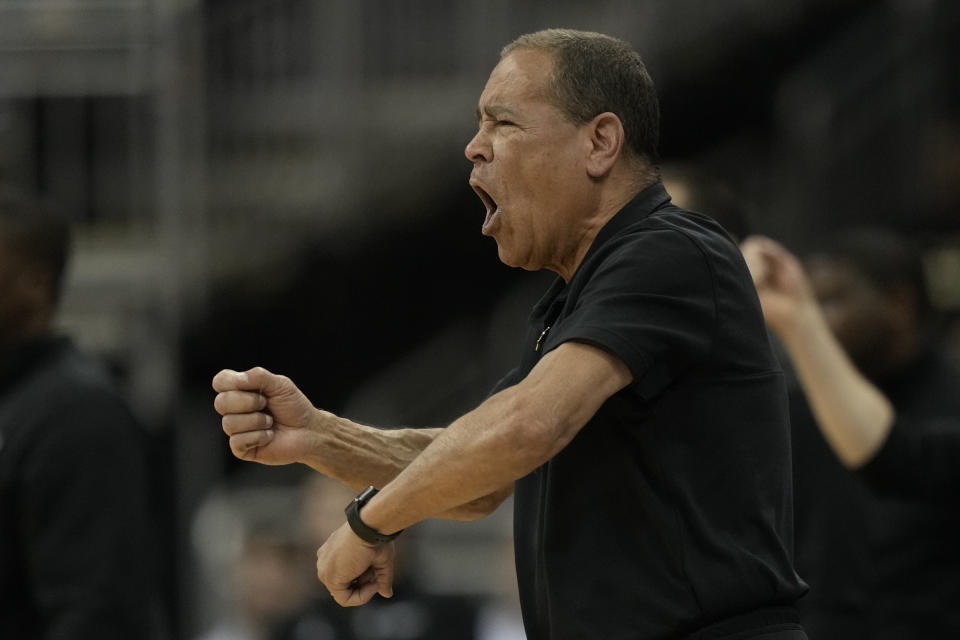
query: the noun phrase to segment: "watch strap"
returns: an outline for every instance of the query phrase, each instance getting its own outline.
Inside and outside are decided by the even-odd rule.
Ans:
[[[391,534],[384,534],[369,526],[363,522],[360,516],[360,511],[372,497],[379,492],[375,487],[370,486],[354,498],[347,506],[345,510],[347,521],[355,534],[363,540],[371,544],[378,545],[384,544],[393,540],[403,531],[401,530]]]

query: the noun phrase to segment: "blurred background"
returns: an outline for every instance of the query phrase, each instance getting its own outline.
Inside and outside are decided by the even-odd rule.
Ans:
[[[266,587],[243,582],[291,566],[313,566],[283,545],[303,537],[303,509],[316,494],[303,470],[258,468],[232,460],[213,408],[210,381],[216,370],[261,365],[293,377],[315,404],[361,421],[385,425],[441,425],[476,403],[508,367],[527,312],[551,276],[510,270],[497,261],[494,243],[478,233],[485,212],[466,182],[470,168],[461,151],[475,129],[475,103],[503,45],[522,33],[555,25],[594,30],[625,38],[643,54],[661,93],[663,169],[678,202],[707,212],[734,207],[739,233],[762,232],[793,246],[814,241],[842,226],[867,222],[891,225],[923,243],[935,303],[953,319],[953,345],[960,354],[960,5],[952,0],[606,0],[578,1],[456,0],[0,0],[0,180],[52,199],[77,222],[77,244],[59,324],[110,363],[155,441],[155,459],[164,480],[166,582],[176,637],[193,638],[216,628],[251,588],[264,609]],[[493,602],[491,637],[511,638],[510,507],[506,505],[490,518],[472,525],[425,522],[405,541],[406,568],[418,592]],[[248,551],[266,563],[237,576],[238,558]],[[308,579],[300,592],[279,598],[289,604],[314,587]],[[341,511],[345,498],[326,498]]]

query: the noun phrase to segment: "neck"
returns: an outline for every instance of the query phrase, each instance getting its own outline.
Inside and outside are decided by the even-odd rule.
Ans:
[[[579,231],[573,238],[571,250],[563,253],[570,259],[547,267],[555,272],[568,283],[576,272],[600,231],[609,221],[644,189],[656,182],[656,178],[649,178],[615,181],[611,175],[610,179],[597,194],[592,214],[582,219]]]

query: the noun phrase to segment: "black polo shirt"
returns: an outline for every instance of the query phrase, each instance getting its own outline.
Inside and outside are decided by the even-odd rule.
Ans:
[[[755,290],[738,248],[712,219],[676,208],[659,182],[643,191],[603,227],[569,284],[559,278],[533,310],[521,364],[497,386],[502,388],[523,379],[543,354],[569,340],[591,344],[617,355],[632,371],[634,383],[609,399],[564,450],[515,485],[515,549],[522,608],[529,640],[709,637],[752,637],[755,630],[799,629],[794,602],[806,589],[792,568],[792,509],[789,423],[783,376],[772,352]]]

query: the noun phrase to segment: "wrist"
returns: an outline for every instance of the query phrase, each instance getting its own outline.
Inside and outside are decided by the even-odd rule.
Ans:
[[[349,526],[360,539],[369,546],[378,546],[388,543],[402,533],[402,529],[397,531],[388,533],[381,531],[367,523],[363,518],[361,513],[370,500],[379,492],[376,488],[370,486],[355,497],[347,506],[345,510]]]
[[[299,462],[308,466],[324,475],[336,477],[333,473],[328,457],[332,445],[335,441],[337,430],[337,416],[321,409],[314,409],[304,433],[304,449],[303,454]]]

